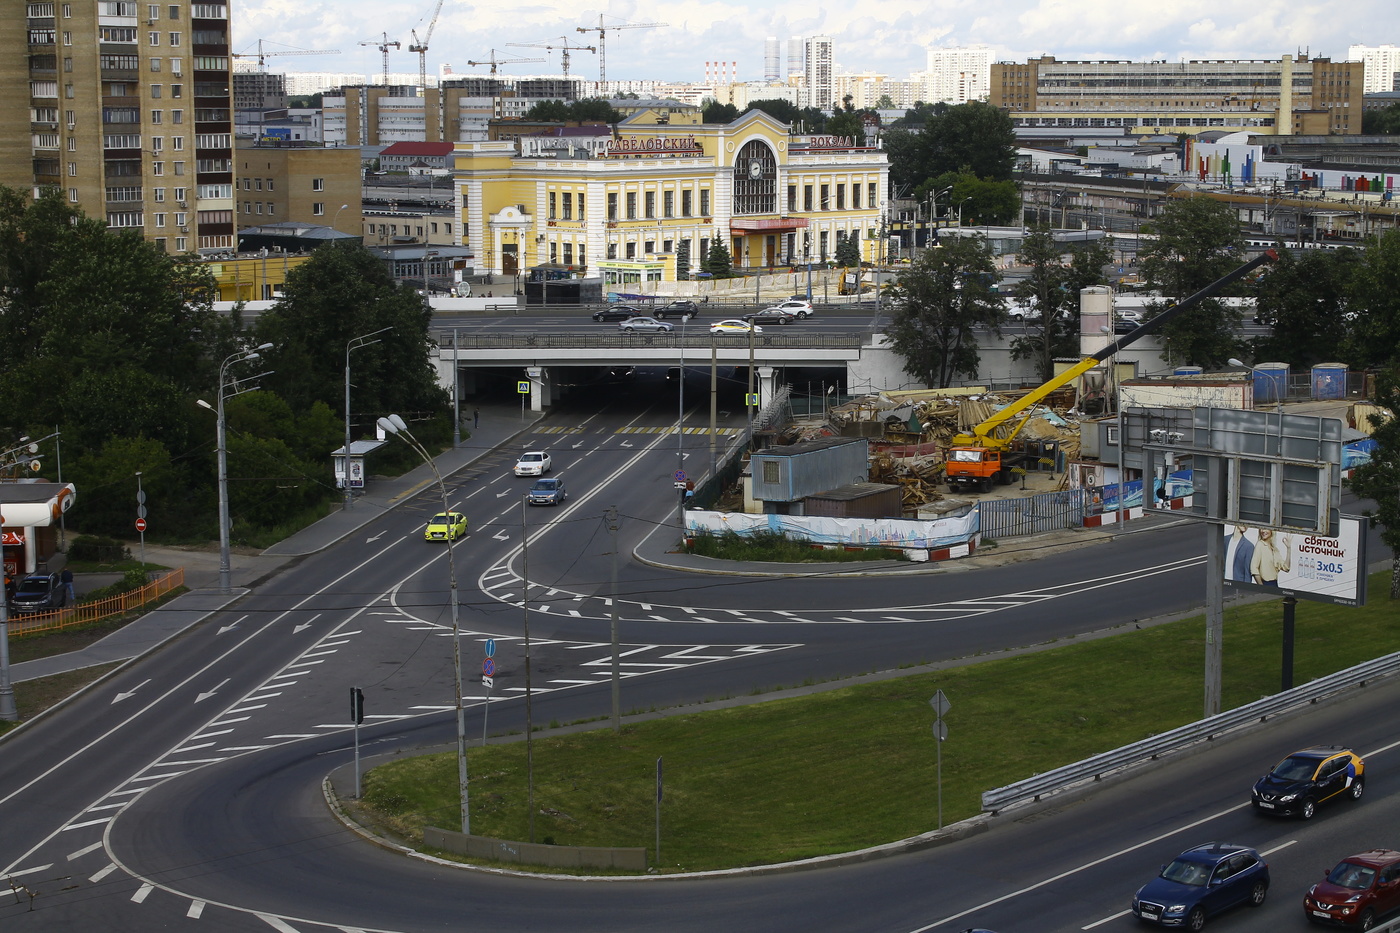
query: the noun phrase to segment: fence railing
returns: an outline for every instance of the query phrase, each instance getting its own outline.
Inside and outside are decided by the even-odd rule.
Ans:
[[[42,633],[95,622],[136,610],[184,584],[184,568],[177,568],[164,574],[141,587],[111,597],[67,607],[55,611],[28,615],[11,616],[9,620],[9,634],[13,637]]]
[[[1265,721],[1288,710],[1313,703],[1322,698],[1371,681],[1395,675],[1400,669],[1400,653],[1395,653],[1310,682],[1295,688],[1072,764],[982,793],[982,809],[992,814],[1015,805],[1036,800],[1177,751],[1253,723]]]
[[[1092,489],[1075,488],[1014,499],[985,499],[979,502],[980,532],[986,538],[1001,539],[1083,527],[1086,503],[1091,501]]]
[[[698,324],[695,333],[683,334],[679,330],[664,334],[631,335],[616,332],[609,334],[456,334],[458,349],[511,349],[528,348],[569,350],[580,349],[692,348],[707,351],[713,344],[729,350],[748,348],[750,338],[740,335],[711,335]],[[817,349],[860,349],[869,339],[864,335],[792,333],[785,332],[776,334],[767,332],[753,336],[754,346]],[[454,347],[451,334],[439,338],[439,343],[445,350]]]

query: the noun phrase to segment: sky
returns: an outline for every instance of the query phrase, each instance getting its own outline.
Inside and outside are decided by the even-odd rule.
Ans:
[[[633,0],[595,9],[555,0],[484,3],[473,0],[443,0],[426,58],[430,77],[445,63],[457,74],[488,74],[489,68],[467,66],[469,61],[529,57],[548,61],[502,67],[503,74],[560,74],[559,46],[598,46],[598,32],[577,33],[577,27],[630,24],[667,23],[664,27],[607,30],[606,45],[608,80],[704,81],[709,61],[735,62],[738,81],[763,79],[765,37],[832,36],[838,68],[848,72],[877,71],[899,80],[925,67],[927,48],[983,46],[993,49],[995,61],[1020,61],[1047,53],[1064,60],[1178,61],[1208,59],[1271,59],[1302,52],[1343,61],[1351,44],[1400,44],[1400,4],[1378,0],[1317,2],[1272,0],[1178,0],[1170,3],[1140,2],[1126,7],[1114,0],[952,0],[937,4],[907,0],[868,0],[816,6],[795,0],[690,0],[682,3]],[[384,68],[379,44],[400,42],[389,54],[390,73],[417,73],[420,56],[407,50],[415,35],[423,41],[437,0],[231,0],[234,52],[255,52],[260,39],[266,51],[339,50],[335,55],[267,57],[269,71],[320,71],[377,74]],[[588,51],[570,51],[570,73],[598,78],[598,56]],[[553,45],[555,50],[510,47],[510,43]]]

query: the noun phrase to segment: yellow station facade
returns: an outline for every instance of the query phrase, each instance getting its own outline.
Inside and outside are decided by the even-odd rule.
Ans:
[[[511,276],[544,265],[602,279],[609,285],[661,283],[676,280],[678,254],[687,254],[692,277],[717,238],[727,246],[735,269],[778,270],[834,258],[840,239],[857,237],[863,260],[880,260],[889,166],[884,151],[843,137],[791,134],[789,126],[760,111],[750,111],[727,125],[679,123],[676,114],[644,110],[615,125],[570,128],[551,135],[456,145],[455,170],[457,204],[478,271]]]

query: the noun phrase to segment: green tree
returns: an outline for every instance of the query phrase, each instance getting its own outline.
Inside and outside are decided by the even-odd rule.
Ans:
[[[1053,361],[1057,358],[1075,355],[1077,351],[1078,303],[1070,299],[1068,269],[1062,264],[1063,250],[1048,226],[1036,225],[1027,235],[1017,256],[1017,263],[1029,267],[1029,274],[1012,288],[1012,295],[1027,311],[1027,334],[1012,338],[1012,359],[1034,359],[1040,379],[1047,380],[1054,374]]]
[[[802,118],[802,111],[794,103],[781,99],[763,99],[750,102],[748,109],[761,111],[782,122],[792,125],[797,124]]]
[[[701,271],[706,272],[716,278],[728,278],[732,276],[732,256],[720,238],[716,237],[712,241],[708,255],[702,260]]]
[[[1271,326],[1270,334],[1252,339],[1252,357],[1257,360],[1285,360],[1300,368],[1308,368],[1317,363],[1335,361],[1348,335],[1347,318],[1352,281],[1362,257],[1359,250],[1307,250],[1299,257],[1280,247],[1278,261],[1260,276],[1255,286],[1256,319]]]
[[[688,280],[690,276],[690,239],[684,238],[678,242],[676,252],[676,275],[678,280]]]
[[[541,100],[531,106],[523,115],[523,119],[531,121],[550,122],[566,122],[569,118],[569,104],[562,100]]]
[[[850,235],[843,235],[838,232],[838,236],[835,254],[835,266],[843,268],[858,268],[861,264],[861,258],[858,232],[853,231]]]
[[[1356,368],[1387,368],[1400,365],[1400,232],[1391,230],[1369,243],[1353,275],[1351,293],[1348,299],[1348,310],[1354,312],[1349,338],[1343,345],[1344,359]]]
[[[895,103],[889,94],[882,94],[876,102],[876,109],[883,110],[895,109]]]
[[[856,145],[865,146],[866,138],[863,119],[860,114],[843,110],[830,118],[827,122],[826,131],[832,135],[836,136],[853,137],[856,141]]]
[[[1392,104],[1384,108],[1364,110],[1362,117],[1362,134],[1367,135],[1400,135],[1400,104]]]
[[[958,375],[976,377],[980,360],[974,328],[985,326],[997,331],[1004,312],[1004,303],[994,290],[998,277],[990,248],[983,237],[959,237],[921,253],[892,290],[893,316],[887,333],[892,347],[905,361],[905,370],[931,386],[945,387]]]
[[[922,144],[928,150],[929,174],[965,171],[981,179],[992,181],[1010,181],[1014,167],[1016,147],[1015,132],[1009,115],[1001,109],[982,102],[975,101],[949,108],[942,116],[928,121],[922,134]]]
[[[68,520],[79,523],[84,532],[124,538],[130,536],[136,508],[137,472],[141,473],[141,487],[147,497],[148,520],[153,532],[209,536],[218,532],[213,519],[212,496],[200,492],[203,459],[175,462],[164,444],[146,437],[115,437],[96,447],[80,448],[83,452],[75,458],[65,458],[65,480],[73,482],[79,493],[79,508],[74,509]],[[197,477],[190,474],[191,467],[201,469]],[[211,491],[213,485],[205,482],[204,488]],[[209,527],[201,527],[203,519]]]
[[[355,352],[351,361],[354,387],[352,406],[363,414],[362,425],[374,424],[368,413],[443,411],[448,401],[438,386],[430,356],[434,345],[430,337],[431,309],[410,286],[394,284],[383,262],[359,245],[330,244],[317,250],[311,258],[288,274],[283,297],[259,318],[256,328],[257,340],[274,344],[263,356],[271,373],[261,384],[278,395],[296,412],[305,411],[320,401],[343,414],[345,348],[352,339],[387,328],[373,343]]]
[[[709,100],[702,109],[702,119],[705,124],[727,124],[732,122],[740,116],[733,104],[722,104],[715,100]]]
[[[1400,599],[1400,367],[1392,366],[1379,375],[1375,401],[1393,413],[1391,417],[1380,424],[1358,425],[1362,430],[1369,432],[1376,445],[1369,462],[1356,468],[1347,485],[1359,496],[1374,501],[1377,507],[1366,514],[1383,527],[1381,539],[1392,550],[1392,577],[1390,595],[1391,600]]]
[[[1243,246],[1238,219],[1229,204],[1204,196],[1193,196],[1169,202],[1158,217],[1142,229],[1156,237],[1140,253],[1142,275],[1149,286],[1170,299],[1183,300],[1242,264]],[[1179,315],[1161,330],[1167,346],[1162,356],[1170,362],[1186,362],[1209,368],[1219,367],[1242,351],[1238,333],[1241,314],[1212,297]],[[1152,310],[1159,312],[1167,307],[1164,300]]]

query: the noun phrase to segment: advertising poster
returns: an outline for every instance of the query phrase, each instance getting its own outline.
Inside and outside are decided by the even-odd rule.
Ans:
[[[1336,538],[1241,525],[1225,525],[1224,581],[1239,588],[1347,605],[1364,605],[1366,575],[1365,518],[1342,516]]]

